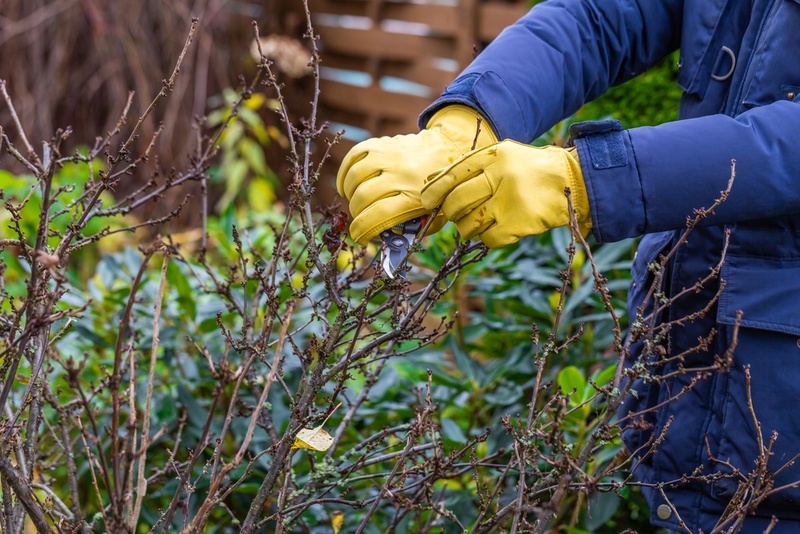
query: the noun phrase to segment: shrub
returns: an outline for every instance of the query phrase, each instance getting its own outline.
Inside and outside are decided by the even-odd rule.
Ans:
[[[151,110],[169,95],[184,54],[150,106],[136,114],[129,99],[116,129],[76,154],[60,153],[69,131],[61,131],[37,153],[18,122],[2,133],[3,149],[28,169],[27,176],[3,176],[4,223],[11,237],[0,240],[0,327],[2,440],[0,444],[1,522],[9,533],[30,525],[41,531],[237,531],[474,532],[535,530],[579,532],[626,526],[617,510],[636,510],[635,489],[622,472],[631,457],[621,449],[614,413],[628,390],[621,378],[658,374],[651,365],[622,370],[629,350],[624,339],[623,292],[632,242],[595,248],[566,229],[501,250],[488,251],[479,243],[461,240],[451,228],[415,245],[408,279],[377,273],[374,247],[359,248],[346,238],[347,217],[336,210],[314,211],[310,200],[331,148],[320,137],[326,126],[313,114],[299,123],[291,123],[279,81],[263,56],[256,76],[225,108],[210,132],[202,131],[186,167],[176,166],[164,176],[149,156],[130,147]],[[206,193],[209,178],[242,157],[266,179],[269,168],[240,145],[225,146],[224,134],[264,82],[275,95],[275,109],[283,121],[293,179],[287,203],[260,210],[222,206],[215,214],[205,195],[185,202],[202,213],[200,230],[107,244],[116,236],[163,226],[178,210],[160,219],[136,221],[128,214],[136,207],[197,181]],[[123,199],[109,195],[134,166],[149,168],[154,178]],[[647,341],[664,333],[639,317],[634,334]],[[319,66],[311,21],[307,28],[314,69]],[[13,100],[2,83],[4,103],[13,114]],[[214,159],[219,150],[229,151],[221,163]],[[231,191],[247,207],[256,204]],[[140,116],[127,128],[127,116]]]

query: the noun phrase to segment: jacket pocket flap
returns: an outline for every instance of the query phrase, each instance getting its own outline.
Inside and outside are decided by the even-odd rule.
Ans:
[[[737,312],[742,311],[740,323],[742,326],[778,332],[800,336],[800,259],[790,259],[756,258],[748,256],[738,256],[729,254],[722,269],[721,277],[725,285],[719,300],[717,318],[718,322],[725,324],[735,324],[737,320]]]

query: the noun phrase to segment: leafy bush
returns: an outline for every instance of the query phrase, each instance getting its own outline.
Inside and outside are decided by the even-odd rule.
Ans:
[[[376,247],[357,247],[346,238],[347,220],[341,212],[314,212],[310,201],[330,148],[319,137],[324,128],[315,115],[292,125],[278,81],[263,56],[255,80],[219,108],[185,168],[174,168],[163,181],[157,164],[130,148],[150,110],[169,95],[180,65],[129,130],[124,125],[132,103],[125,107],[118,128],[78,155],[60,154],[62,133],[36,153],[19,125],[2,133],[3,149],[31,171],[29,176],[3,176],[4,226],[12,237],[0,240],[0,324],[2,433],[0,444],[0,522],[11,533],[28,525],[43,531],[366,532],[619,531],[647,518],[624,471],[631,458],[622,448],[613,415],[628,390],[621,378],[657,374],[644,364],[625,372],[624,293],[632,241],[596,247],[564,229],[497,251],[460,239],[450,227],[416,245],[408,278],[389,278],[376,271]],[[227,192],[230,203],[209,207],[207,195],[187,202],[202,213],[203,228],[178,234],[155,235],[176,211],[161,219],[136,221],[128,214],[136,207],[197,181],[206,193],[210,180],[246,165],[254,178]],[[246,136],[260,137],[260,122],[243,111],[267,103],[256,92],[263,80],[275,98],[270,105],[286,123],[286,131],[269,139],[287,142],[293,179],[285,205],[257,204],[271,173]],[[109,194],[134,165],[151,169],[154,179],[121,200]],[[636,335],[651,340],[664,333],[640,320]],[[313,27],[307,22],[314,67],[318,66]],[[152,231],[147,240],[128,237],[141,228]],[[13,115],[12,97],[3,98]]]

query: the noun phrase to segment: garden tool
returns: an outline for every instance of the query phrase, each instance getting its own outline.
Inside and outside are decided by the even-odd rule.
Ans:
[[[415,239],[424,225],[426,217],[423,216],[401,223],[381,232],[380,236],[382,241],[381,252],[381,265],[384,273],[390,278],[394,279],[396,275],[404,279],[409,268],[404,265],[401,269],[401,264],[405,261],[409,254],[409,250]]]

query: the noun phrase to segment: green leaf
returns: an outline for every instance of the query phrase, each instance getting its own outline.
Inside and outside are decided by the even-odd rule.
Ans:
[[[219,211],[227,206],[233,204],[234,200],[242,190],[244,181],[248,173],[248,166],[245,160],[234,160],[227,166],[222,169],[222,177],[225,183],[225,192],[218,201],[216,207]]]
[[[105,293],[111,290],[114,284],[114,282],[123,272],[123,267],[118,261],[116,256],[109,255],[106,256],[98,263],[95,277],[98,283],[97,288]],[[98,295],[94,294],[93,298],[97,299]]]
[[[31,175],[16,175],[6,170],[0,170],[0,189],[2,189],[7,196],[9,196],[9,192],[21,197],[25,195],[30,189],[36,185],[36,179]],[[22,193],[21,196],[17,194]]]
[[[389,366],[379,375],[378,379],[369,391],[369,397],[370,401],[375,402],[379,401],[388,395],[386,394],[400,383],[400,379],[396,370],[393,366]]]
[[[249,183],[247,190],[247,196],[250,206],[253,210],[262,212],[267,211],[274,205],[276,199],[276,195],[272,186],[267,180],[262,177],[256,177]]]
[[[558,374],[557,379],[557,383],[561,389],[562,393],[566,395],[570,395],[570,402],[577,404],[582,395],[587,382],[581,370],[574,366],[566,366]]]
[[[270,142],[270,136],[267,130],[263,124],[257,124],[255,125],[250,125],[250,134],[263,146],[267,146]]]
[[[508,278],[514,280],[524,280],[536,286],[551,288],[559,287],[561,283],[557,269],[540,265],[540,260],[528,259],[521,259],[513,265],[513,270],[509,273]]]
[[[593,257],[598,268],[601,272],[605,272],[609,269],[616,266],[615,264],[625,257],[629,259],[623,263],[629,264],[630,260],[631,252],[634,248],[634,240],[630,239],[617,242],[604,244],[593,251]],[[591,264],[587,263],[583,269],[591,269]]]
[[[482,384],[485,374],[479,366],[463,348],[459,345],[457,341],[453,338],[449,344],[449,347],[452,352],[458,368],[471,383],[478,384]]]
[[[243,106],[238,109],[239,118],[246,124],[251,127],[257,126],[263,124],[261,117],[253,111]]]
[[[244,135],[245,130],[241,123],[235,121],[230,123],[228,127],[224,132],[221,138],[221,145],[224,151],[231,153],[239,141]]]
[[[589,532],[595,532],[603,526],[612,518],[619,508],[621,498],[615,492],[596,492],[589,500],[587,511],[583,520],[583,527]]]
[[[593,380],[598,387],[603,387],[610,383],[613,379],[616,373],[616,364],[613,364],[596,373]]]
[[[112,345],[97,334],[93,331],[80,324],[76,324],[74,328],[76,333],[82,338],[88,341],[94,345],[101,348],[110,348]]]
[[[560,259],[562,264],[565,266],[569,258],[567,251],[571,242],[571,234],[568,227],[561,227],[553,229],[550,233],[551,234],[554,251]]]
[[[189,428],[196,437],[199,437],[202,427],[207,416],[207,410],[197,401],[194,393],[190,387],[192,385],[182,382],[178,382],[178,400],[179,404],[184,406],[187,410],[189,424]]]
[[[266,162],[264,151],[261,145],[252,139],[245,137],[240,142],[238,147],[241,154],[255,174],[258,174],[263,176],[268,174],[269,172]]]
[[[167,271],[167,281],[177,292],[178,296],[177,301],[178,306],[185,318],[195,319],[197,314],[196,298],[193,290],[190,284],[188,275],[177,261],[173,261],[168,264]]]
[[[523,388],[521,386],[508,382],[510,383],[502,384],[493,391],[483,394],[482,399],[491,404],[499,406],[507,406],[515,403],[522,399],[524,392]]]
[[[221,124],[227,119],[230,114],[230,110],[224,108],[215,110],[208,114],[207,123],[208,127],[213,127],[217,126]]]
[[[459,426],[452,419],[446,418],[441,418],[441,431],[444,438],[455,443],[464,443],[467,441],[467,437]]]
[[[592,280],[588,280],[576,288],[572,294],[568,296],[564,309],[564,314],[569,317],[574,312],[583,306],[591,306],[593,301],[595,298],[594,285]]]

